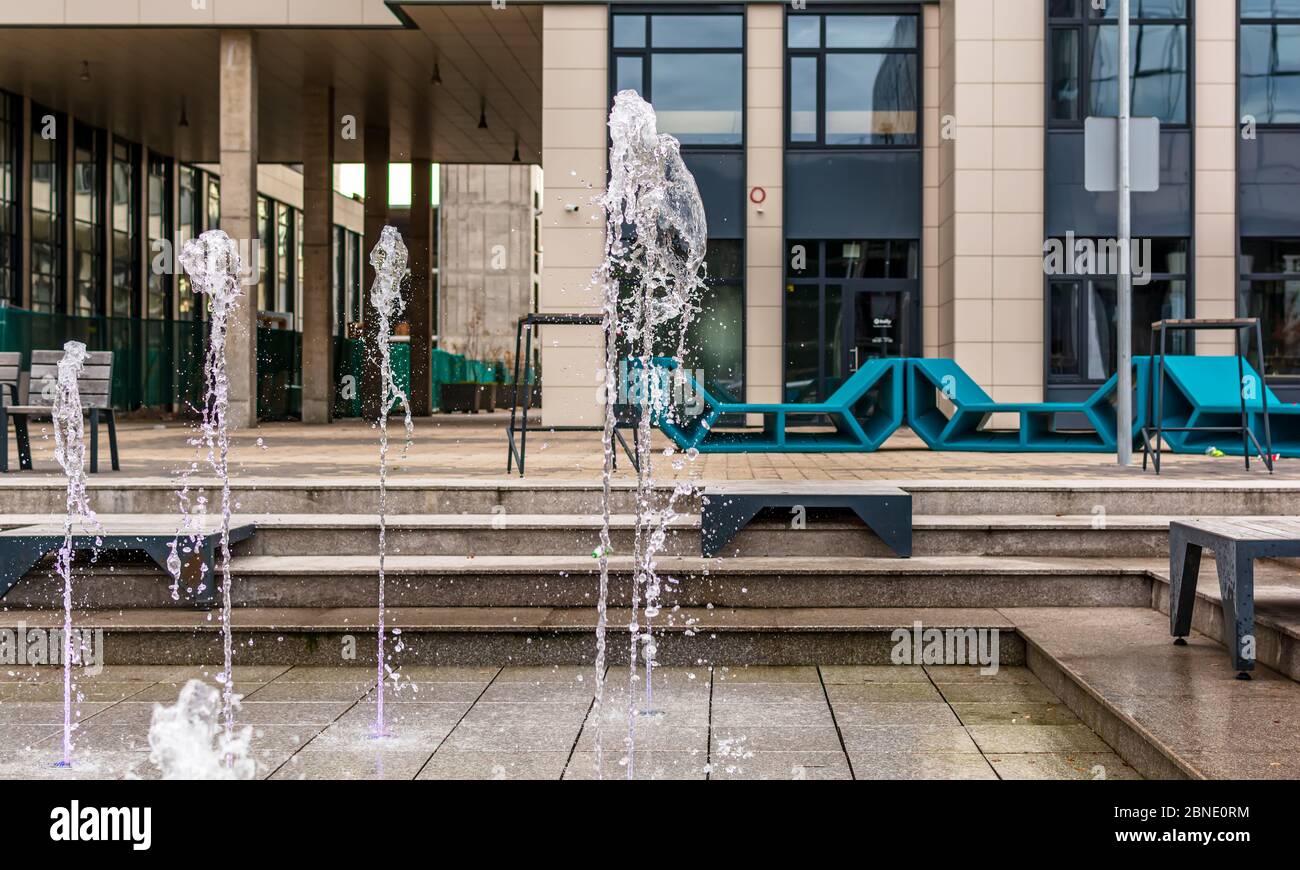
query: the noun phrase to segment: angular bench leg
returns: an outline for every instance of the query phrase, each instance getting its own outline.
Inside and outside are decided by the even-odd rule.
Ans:
[[[1256,656],[1254,626],[1253,575],[1253,557],[1235,544],[1229,544],[1216,554],[1223,612],[1224,642],[1228,649],[1230,660],[1242,679],[1249,679],[1248,671],[1253,670]]]
[[[701,531],[702,555],[707,558],[714,556],[733,539],[735,535],[751,521],[762,507],[756,500],[726,496],[715,495],[706,497],[701,512]]]
[[[110,408],[105,413],[109,437],[111,467],[114,472],[120,470],[115,421],[115,410]]]
[[[89,410],[89,417],[91,426],[90,441],[90,473],[98,473],[98,442],[99,420],[99,410],[95,408]]]
[[[1172,529],[1170,535],[1170,630],[1179,645],[1185,644],[1183,638],[1190,633],[1202,554],[1201,546],[1188,542],[1182,534]]]

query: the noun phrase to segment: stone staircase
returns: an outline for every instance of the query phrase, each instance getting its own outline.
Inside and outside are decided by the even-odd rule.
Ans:
[[[659,565],[666,582],[659,658],[667,663],[887,663],[894,629],[924,626],[1002,629],[1003,663],[1012,664],[1025,650],[1003,611],[1014,607],[1151,607],[1159,603],[1169,516],[1285,513],[1297,491],[1270,481],[1222,486],[1126,480],[1115,482],[905,483],[914,500],[914,558],[900,561],[852,516],[811,512],[801,528],[789,516],[765,515],[734,539],[724,558],[701,559],[698,504],[684,504]],[[389,498],[387,579],[388,624],[400,630],[401,659],[409,663],[575,663],[591,661],[597,583],[600,489],[592,484],[506,481],[395,481]],[[373,657],[377,576],[374,481],[283,481],[240,482],[234,491],[239,517],[259,525],[254,539],[237,546],[233,563],[237,660],[244,663],[362,663]],[[212,614],[171,598],[168,579],[143,559],[105,555],[77,581],[78,624],[105,628],[109,662],[185,663],[219,658],[218,625]],[[610,659],[625,658],[632,547],[632,490],[622,485],[614,492]],[[175,503],[171,481],[96,481],[91,496],[100,514],[166,515]],[[59,585],[44,565],[9,592],[1,618],[34,626],[58,619]],[[30,480],[5,491],[5,527],[47,521],[63,502],[57,482]]]

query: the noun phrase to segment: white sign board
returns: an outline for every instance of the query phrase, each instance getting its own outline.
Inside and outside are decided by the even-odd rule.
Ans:
[[[1085,122],[1085,189],[1090,192],[1116,192],[1119,188],[1119,128],[1118,117],[1088,117]],[[1130,122],[1130,185],[1133,192],[1154,192],[1159,190],[1160,164],[1160,123],[1157,117],[1133,117]]]

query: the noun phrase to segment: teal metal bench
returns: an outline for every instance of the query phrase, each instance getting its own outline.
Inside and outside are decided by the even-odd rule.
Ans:
[[[1243,399],[1249,428],[1256,442],[1249,447],[1252,453],[1271,439],[1271,453],[1291,458],[1300,457],[1300,406],[1283,403],[1248,361],[1236,356],[1183,356],[1165,356],[1164,364],[1165,380],[1162,393],[1161,436],[1175,453],[1203,453],[1213,446],[1232,456],[1243,456],[1243,439],[1228,432],[1199,431],[1176,431],[1180,429],[1240,429]]]
[[[908,359],[907,421],[910,427],[931,449],[958,451],[1049,452],[1115,452],[1117,421],[1114,405],[1119,377],[1113,376],[1083,402],[1016,403],[995,401],[952,359]],[[1135,359],[1135,418],[1145,406],[1145,358]],[[1017,431],[984,428],[993,414],[1014,414],[1020,419]],[[1087,428],[1066,429],[1060,421],[1066,414],[1082,420]],[[951,414],[940,407],[940,395],[952,405]],[[1135,419],[1132,436],[1137,437],[1141,429],[1141,419]]]
[[[794,452],[870,452],[879,448],[903,423],[904,359],[869,359],[823,403],[772,404],[725,401],[714,395],[670,358],[656,358],[653,364],[664,379],[664,395],[673,396],[672,379],[682,379],[702,406],[698,413],[687,416],[680,407],[654,409],[654,419],[661,431],[683,450],[695,449],[702,453]],[[718,427],[724,415],[762,416],[762,431],[720,431]],[[820,419],[829,419],[834,431],[791,431],[791,423]]]

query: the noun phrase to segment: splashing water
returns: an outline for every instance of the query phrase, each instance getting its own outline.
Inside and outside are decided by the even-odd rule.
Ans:
[[[223,728],[219,721],[224,715],[226,701],[216,689],[199,680],[189,680],[182,689],[174,706],[154,705],[149,732],[150,760],[167,780],[251,780],[256,772],[256,761],[249,756],[252,728],[246,725],[237,735]]]
[[[656,510],[652,457],[651,425],[655,414],[673,414],[666,383],[653,363],[656,341],[675,329],[677,371],[685,354],[686,333],[703,283],[701,272],[706,252],[707,228],[703,205],[694,179],[681,158],[679,141],[666,134],[658,134],[654,109],[632,90],[618,93],[608,122],[611,135],[609,186],[602,202],[607,218],[605,260],[593,279],[604,289],[604,326],[606,337],[603,496],[596,648],[596,773],[603,777],[603,742],[600,731],[604,694],[610,538],[609,528],[614,429],[617,424],[615,372],[623,349],[633,357],[638,379],[636,390],[641,408],[635,437],[637,461],[636,528],[634,540],[626,746],[628,779],[634,778],[635,727],[638,659],[646,662],[646,692],[648,701],[656,651],[652,622],[659,612],[661,588],[655,558],[666,542],[667,527],[674,515],[671,498],[665,510]]]
[[[388,454],[388,415],[399,402],[404,410],[405,439],[402,456],[408,451],[413,439],[413,423],[407,395],[395,382],[391,362],[390,330],[392,321],[401,314],[405,306],[401,293],[401,282],[407,275],[408,252],[399,232],[393,226],[385,226],[370,256],[370,263],[376,274],[370,292],[370,299],[377,316],[375,350],[380,370],[380,387],[382,394],[378,417],[380,433],[379,474],[379,537],[377,665],[377,684],[376,737],[385,737],[384,697],[387,666],[385,652],[385,591],[387,458]]]
[[[64,618],[62,644],[64,679],[63,695],[64,719],[61,766],[71,766],[73,748],[72,739],[72,665],[75,658],[80,658],[80,648],[74,650],[72,627],[72,564],[74,548],[73,525],[79,522],[92,526],[98,534],[102,533],[95,513],[89,506],[85,474],[84,420],[78,380],[83,371],[87,356],[86,344],[76,341],[67,341],[64,346],[64,354],[57,366],[57,382],[51,413],[55,439],[55,456],[67,479],[64,539],[57,557],[56,570],[63,583]]]
[[[209,316],[208,346],[205,362],[205,390],[197,443],[206,447],[208,462],[221,483],[221,565],[223,670],[218,678],[222,685],[222,717],[225,745],[234,746],[233,650],[230,551],[231,500],[229,466],[229,438],[226,419],[229,406],[229,380],[227,370],[226,347],[230,316],[242,294],[240,287],[240,258],[237,245],[223,230],[210,230],[185,243],[178,260],[190,278],[194,291],[207,296]],[[189,512],[186,490],[181,491],[181,508],[185,518],[183,528],[196,546],[202,532]],[[167,564],[175,583],[179,584],[181,563],[175,541]],[[233,765],[234,757],[228,756],[227,761]],[[208,579],[203,576],[200,586]]]

